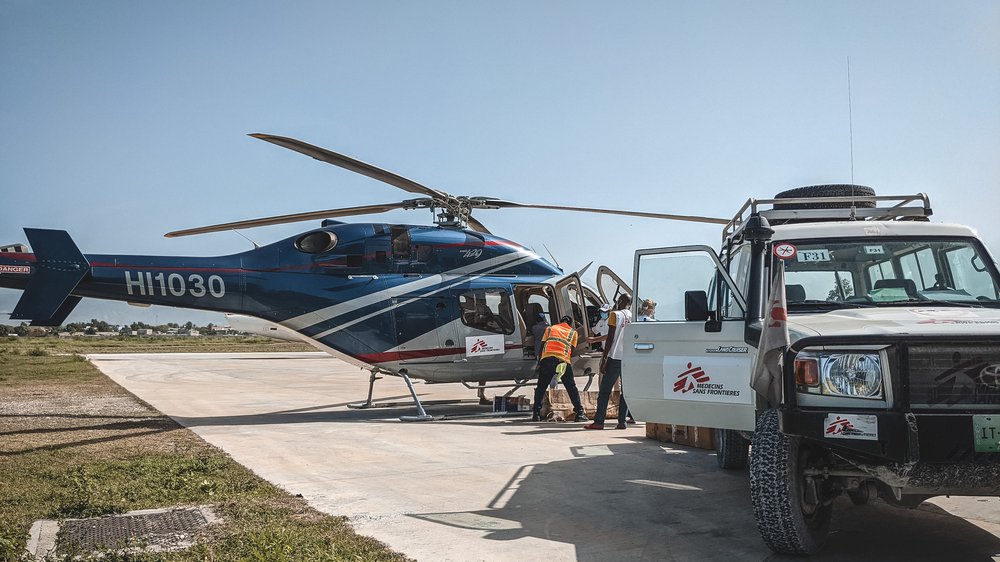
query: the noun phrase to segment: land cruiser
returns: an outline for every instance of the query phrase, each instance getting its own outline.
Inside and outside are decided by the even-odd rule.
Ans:
[[[648,298],[657,303],[655,318],[626,326],[623,383],[629,406],[635,417],[652,422],[716,428],[717,459],[722,468],[749,468],[753,510],[764,542],[778,553],[811,553],[819,549],[827,536],[834,497],[845,493],[858,505],[877,497],[897,506],[912,507],[935,495],[1000,496],[1000,281],[996,264],[970,227],[929,222],[932,210],[927,195],[877,196],[868,186],[830,185],[797,188],[768,199],[749,199],[724,229],[720,252],[701,245],[636,251],[633,286],[636,304]],[[749,384],[763,331],[771,329],[771,316],[763,323],[771,300],[778,301],[774,318],[787,327],[788,338],[768,366],[777,373],[776,392],[758,393]],[[784,308],[771,280],[784,274]]]

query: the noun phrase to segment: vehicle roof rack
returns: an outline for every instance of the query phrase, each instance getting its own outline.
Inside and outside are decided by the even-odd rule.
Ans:
[[[774,199],[760,199],[750,198],[723,229],[724,240],[742,230],[750,216],[758,213],[769,221],[772,225],[776,224],[835,221],[872,220],[888,221],[917,220],[926,221],[932,214],[928,195],[921,193],[911,195],[813,197],[786,198]],[[818,205],[839,204],[854,203],[850,206],[835,208],[814,208]],[[858,207],[856,203],[871,203],[872,206]],[[785,208],[800,205],[806,208]]]

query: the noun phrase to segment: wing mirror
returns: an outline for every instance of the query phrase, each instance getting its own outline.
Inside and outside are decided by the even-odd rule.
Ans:
[[[685,291],[684,297],[685,305],[685,319],[688,321],[704,321],[708,320],[710,316],[708,306],[707,292],[703,291]]]
[[[707,293],[704,291],[685,291],[684,297],[685,309],[685,319],[688,321],[706,321],[705,332],[717,332],[721,331],[721,322],[715,319],[713,313],[709,310]]]

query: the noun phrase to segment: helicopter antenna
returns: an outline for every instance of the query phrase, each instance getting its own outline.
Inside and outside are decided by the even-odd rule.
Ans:
[[[546,244],[542,243],[543,247],[544,247],[556,266],[561,270],[563,270],[562,269],[559,263]]]
[[[260,245],[236,229],[232,229],[233,231],[251,243],[254,247],[254,249],[256,249],[260,248]]]

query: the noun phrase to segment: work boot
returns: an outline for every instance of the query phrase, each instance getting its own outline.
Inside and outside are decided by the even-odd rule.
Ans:
[[[590,421],[589,419],[583,411],[577,411],[574,420],[576,422],[585,422]]]
[[[541,420],[539,411],[533,411],[533,413],[531,419],[532,422],[540,422]]]

